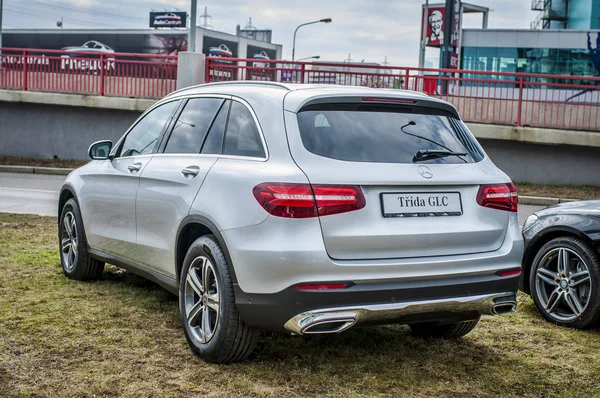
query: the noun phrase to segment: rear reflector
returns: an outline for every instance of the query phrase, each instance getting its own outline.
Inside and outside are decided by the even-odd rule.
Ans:
[[[343,289],[349,286],[346,282],[342,284],[320,284],[302,285],[296,286],[297,291],[298,290],[328,290]]]
[[[521,274],[521,269],[512,269],[514,270],[501,271],[497,273],[499,276],[504,277],[512,276],[516,276]]]
[[[253,188],[253,194],[260,205],[269,213],[275,216],[290,218],[305,218],[343,213],[360,209],[364,207],[366,203],[361,187],[355,186],[323,185],[318,185],[287,183],[262,183]]]
[[[515,186],[512,182],[507,184],[501,184],[481,185],[477,195],[477,203],[484,207],[513,212],[517,212],[518,208],[518,197]]]

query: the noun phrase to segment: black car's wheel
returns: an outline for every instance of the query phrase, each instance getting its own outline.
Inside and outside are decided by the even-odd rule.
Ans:
[[[85,281],[97,279],[101,276],[104,269],[105,263],[91,257],[89,253],[81,215],[77,202],[73,199],[69,199],[63,207],[60,218],[59,229],[60,258],[64,274],[68,277],[76,280]]]
[[[243,360],[252,352],[257,340],[258,332],[246,325],[240,317],[235,304],[233,287],[225,256],[216,238],[210,234],[197,239],[189,248],[184,261],[180,278],[179,303],[182,322],[186,338],[193,351],[200,357],[208,362],[221,363],[229,363]]]
[[[480,319],[480,318],[467,321],[444,324],[426,323],[422,323],[410,325],[411,331],[416,336],[428,338],[438,338],[453,339],[463,337],[472,331],[477,325]]]
[[[532,298],[539,312],[548,320],[560,325],[576,328],[585,328],[597,324],[600,319],[600,262],[598,254],[585,242],[575,237],[560,237],[552,240],[543,246],[536,255],[533,261],[529,280]]]

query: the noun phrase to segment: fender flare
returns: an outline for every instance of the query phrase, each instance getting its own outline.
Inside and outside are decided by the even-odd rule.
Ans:
[[[177,269],[177,280],[179,280],[180,274],[178,260],[178,250],[180,242],[180,238],[183,230],[187,225],[194,223],[204,225],[213,233],[225,255],[230,276],[235,287],[239,286],[232,259],[225,241],[217,226],[209,219],[203,216],[197,215],[189,215],[183,219],[178,227],[175,244],[175,262]]]

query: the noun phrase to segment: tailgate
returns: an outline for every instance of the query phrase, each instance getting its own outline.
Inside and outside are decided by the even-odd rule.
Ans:
[[[323,110],[312,110],[307,120],[300,120],[295,113],[286,111],[286,128],[292,156],[312,184],[359,185],[365,195],[366,206],[359,210],[319,217],[326,250],[331,258],[345,260],[403,258],[465,254],[495,251],[502,245],[509,221],[509,212],[480,206],[476,201],[480,184],[505,183],[510,180],[487,159],[483,159],[483,152],[474,139],[461,145],[461,138],[445,137],[453,127],[450,123],[443,124],[443,116],[420,115],[418,110],[404,116],[392,112],[391,121],[385,121],[387,112],[370,115],[364,112],[358,116],[350,110],[327,107]],[[456,152],[467,152],[472,144],[482,156],[451,156],[424,162],[413,162],[412,154],[421,149],[437,149],[442,145]],[[411,126],[430,131],[430,141],[398,130],[415,121]],[[377,148],[378,143],[387,132],[392,136],[391,141]],[[301,135],[301,129],[313,129],[309,134]],[[406,131],[416,134],[417,128]]]

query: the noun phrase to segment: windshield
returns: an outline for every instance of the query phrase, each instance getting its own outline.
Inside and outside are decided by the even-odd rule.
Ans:
[[[423,150],[438,151],[449,151],[467,154],[463,156],[445,156],[428,159],[420,163],[471,163],[483,159],[483,152],[464,124],[458,119],[448,114],[429,108],[397,106],[378,106],[355,104],[338,104],[313,106],[300,111],[297,116],[302,140],[306,149],[316,155],[339,160],[361,162],[398,163],[413,163],[416,153]]]

